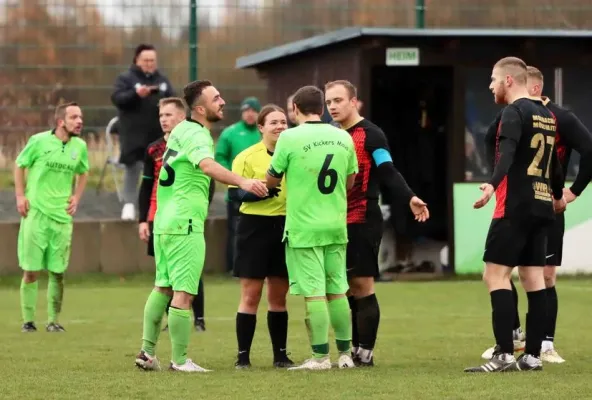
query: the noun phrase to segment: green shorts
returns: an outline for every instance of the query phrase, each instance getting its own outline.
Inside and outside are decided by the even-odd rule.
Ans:
[[[172,287],[173,291],[184,292],[194,295],[198,294],[198,284],[203,270],[205,258],[205,242],[204,233],[192,233],[185,235],[154,234],[154,248],[156,268],[155,286],[160,287]]]
[[[293,248],[286,245],[286,261],[289,275],[290,293],[294,295],[300,295],[306,297],[326,296],[328,294],[344,294],[349,290],[346,273],[346,244],[332,244],[334,245],[321,246],[309,248]]]
[[[50,218],[36,209],[31,209],[28,213],[27,217],[21,219],[18,241],[18,257],[20,266],[24,271],[37,272],[43,270],[47,270],[53,273],[60,274],[64,273],[68,266],[70,257],[73,223],[60,223]]]

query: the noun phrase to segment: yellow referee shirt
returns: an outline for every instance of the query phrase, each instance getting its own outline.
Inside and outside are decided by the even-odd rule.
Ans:
[[[269,152],[263,142],[261,141],[238,154],[234,160],[232,166],[232,171],[237,174],[249,179],[256,179],[265,181],[267,172],[269,168],[273,153]],[[240,208],[240,212],[244,214],[268,216],[286,216],[286,188],[285,177],[277,188],[280,189],[279,196],[255,202],[243,202]]]

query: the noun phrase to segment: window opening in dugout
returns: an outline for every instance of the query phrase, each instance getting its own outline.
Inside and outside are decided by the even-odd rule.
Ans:
[[[447,136],[451,130],[453,91],[453,67],[395,67],[377,66],[372,69],[371,78],[371,113],[368,117],[375,123],[382,128],[387,136],[395,165],[418,196],[429,204],[431,218],[426,224],[416,223],[408,209],[404,207],[396,207],[391,210],[391,220],[397,233],[397,258],[406,259],[398,253],[409,251],[412,243],[423,237],[437,241],[448,242],[449,206],[449,189],[450,185],[448,173],[449,143]],[[383,199],[387,204],[391,202],[387,193],[383,193]]]

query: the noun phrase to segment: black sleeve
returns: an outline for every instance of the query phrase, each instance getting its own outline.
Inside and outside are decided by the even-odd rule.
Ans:
[[[113,104],[117,107],[125,108],[129,106],[139,100],[140,98],[137,94],[135,89],[125,74],[122,74],[117,77],[114,87],[114,90],[111,96],[111,100]]]
[[[569,188],[576,196],[580,196],[583,191],[592,179],[592,135],[585,126],[574,113],[570,111],[566,111],[558,126],[559,133],[565,140],[567,145],[579,153],[581,157],[579,170],[573,185]]]
[[[378,128],[370,127],[367,130],[367,135],[365,145],[365,150],[370,154],[377,169],[377,174],[379,178],[380,186],[388,193],[388,197],[393,200],[398,199],[402,202],[409,203],[410,199],[415,195],[403,177],[393,164],[392,158],[386,137],[383,131]]]
[[[508,172],[514,160],[514,157],[518,143],[522,134],[522,120],[518,111],[515,107],[509,106],[504,109],[502,114],[499,138],[499,152],[500,156],[489,183],[496,189]]]
[[[495,164],[495,154],[497,133],[501,119],[501,117],[503,110],[497,114],[493,122],[488,126],[484,141],[485,145],[485,154],[488,166],[491,171],[493,171]]]
[[[153,188],[154,182],[154,161],[152,157],[151,158],[147,151],[144,160],[144,168],[143,175],[139,192],[138,204],[139,212],[139,222],[142,223],[147,221],[150,205],[150,200]]]
[[[560,200],[563,196],[564,178],[563,174],[563,170],[560,163],[558,159],[557,152],[556,148],[553,148],[551,162],[552,173],[551,180],[551,187],[553,196],[556,200]]]
[[[245,202],[256,202],[270,198],[278,195],[281,190],[278,186],[275,188],[269,189],[269,194],[265,197],[259,197],[252,193],[239,188],[228,188],[228,194],[229,198],[234,201]]]

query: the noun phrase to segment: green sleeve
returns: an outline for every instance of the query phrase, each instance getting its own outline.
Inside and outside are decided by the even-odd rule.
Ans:
[[[20,153],[15,161],[17,166],[20,168],[30,168],[35,162],[38,156],[39,151],[38,150],[39,145],[38,144],[38,139],[36,136],[32,136],[28,141],[24,149]]]
[[[357,156],[355,149],[355,144],[354,146],[353,140],[351,140],[350,151],[349,160],[348,171],[348,175],[355,174],[353,173],[358,173],[359,167]]]
[[[82,147],[81,155],[80,160],[76,168],[76,174],[83,174],[89,171],[89,167],[88,152],[86,144],[84,143]]]
[[[228,138],[228,130],[231,128],[226,128],[221,134],[218,140],[215,151],[215,161],[222,165],[225,168],[230,170],[232,166],[230,159],[231,154],[230,144]]]
[[[279,140],[277,141],[275,150],[272,158],[270,167],[269,172],[271,176],[277,177],[281,177],[286,171],[288,167],[289,161],[289,150],[288,137],[280,135]]]
[[[196,132],[186,136],[183,152],[185,152],[189,161],[196,166],[199,166],[200,162],[207,158],[214,159],[213,148],[213,142],[210,135],[204,132]]]

